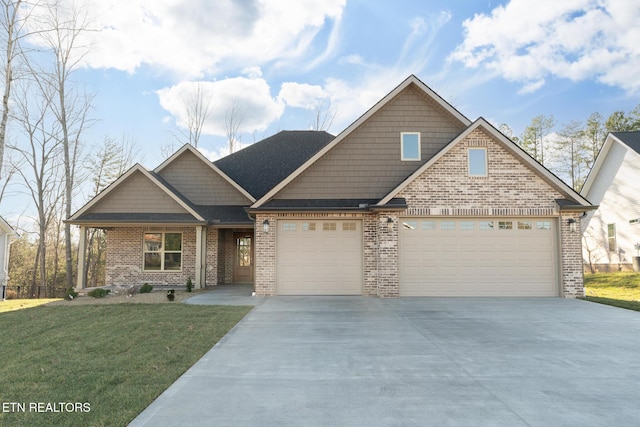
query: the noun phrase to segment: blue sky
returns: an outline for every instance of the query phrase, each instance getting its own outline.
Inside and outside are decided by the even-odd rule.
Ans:
[[[624,0],[513,0],[509,1],[421,0],[372,1],[358,0],[289,1],[273,0],[153,0],[77,0],[97,30],[87,35],[92,46],[73,79],[96,93],[92,117],[96,120],[87,135],[88,146],[99,144],[105,136],[133,139],[140,149],[140,163],[151,169],[163,161],[161,146],[179,148],[185,101],[198,83],[211,98],[211,111],[198,147],[212,159],[226,154],[228,144],[224,132],[224,115],[235,102],[243,114],[241,141],[242,146],[286,129],[309,129],[317,102],[328,103],[338,115],[329,132],[337,134],[409,75],[413,73],[473,121],[481,115],[496,125],[507,123],[518,136],[536,114],[553,115],[559,124],[585,119],[596,110],[606,117],[615,110],[629,111],[640,103],[640,41],[640,2]]]

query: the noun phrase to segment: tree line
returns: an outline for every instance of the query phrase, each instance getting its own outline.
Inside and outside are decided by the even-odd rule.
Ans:
[[[599,112],[594,112],[584,121],[575,120],[559,125],[552,115],[541,114],[533,118],[525,128],[521,135],[515,135],[510,127],[506,124],[499,125],[499,130],[523,148],[528,154],[564,180],[576,191],[580,191],[600,151],[608,133],[615,132],[640,131],[640,126],[640,104],[630,111],[615,111],[606,118]]]

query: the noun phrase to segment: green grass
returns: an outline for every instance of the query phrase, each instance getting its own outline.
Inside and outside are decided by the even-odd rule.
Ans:
[[[612,305],[623,308],[640,311],[640,273],[623,272],[625,273],[602,273],[585,275],[585,300],[605,304]]]
[[[26,308],[30,308],[49,303],[55,301],[61,301],[60,297],[55,299],[16,299],[10,300],[0,301],[0,313],[8,311],[18,310]]]
[[[119,304],[111,305],[61,306],[57,307],[43,306],[0,314],[0,426],[125,426],[192,365],[250,311],[252,307],[238,307],[156,304]],[[60,402],[89,403],[90,412],[52,413],[29,412],[30,402],[56,403]],[[3,407],[12,402],[26,403],[26,412],[2,412]],[[176,396],[176,404],[189,399],[189,396]]]

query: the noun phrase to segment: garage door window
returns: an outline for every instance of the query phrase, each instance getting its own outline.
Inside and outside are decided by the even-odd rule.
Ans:
[[[502,230],[509,230],[513,229],[513,223],[510,221],[499,221],[499,229]]]
[[[537,221],[536,224],[536,229],[541,230],[550,230],[551,228],[551,222],[549,221]]]
[[[480,221],[479,224],[479,229],[482,230],[493,230],[494,228],[494,222],[492,221]]]
[[[441,230],[455,230],[455,221],[442,221],[441,224]]]
[[[402,224],[402,225],[404,229],[415,230],[417,227],[417,222],[415,221],[404,221]]]
[[[518,221],[518,230],[531,230],[531,222],[527,221]]]
[[[296,231],[296,223],[288,223],[286,222],[282,224],[282,230],[285,231]]]
[[[354,223],[343,223],[342,226],[342,230],[345,231],[355,231],[356,229],[356,224]]]
[[[336,231],[336,223],[324,223],[323,226],[323,231]]]
[[[463,230],[474,230],[474,225],[475,225],[473,221],[461,221],[460,224],[460,229]]]
[[[305,231],[315,231],[316,229],[316,224],[314,223],[303,223],[302,226],[302,230]]]
[[[423,221],[422,224],[422,229],[425,230],[434,230],[436,229],[436,225],[435,221]]]

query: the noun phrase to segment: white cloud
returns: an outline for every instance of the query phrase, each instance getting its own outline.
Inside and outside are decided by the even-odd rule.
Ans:
[[[91,50],[83,59],[84,65],[96,68],[112,68],[132,72],[144,65],[171,72],[183,79],[195,79],[229,69],[240,69],[286,58],[297,58],[316,53],[310,46],[316,36],[330,20],[335,23],[333,32],[337,34],[337,28],[347,0],[326,0],[322,2],[303,0],[288,2],[277,0],[247,0],[243,1],[225,0],[153,0],[63,0],[63,5],[76,4],[87,16],[93,29],[100,30],[85,33],[79,44],[91,44]],[[336,44],[335,37],[329,37],[322,58],[326,57]],[[42,14],[42,8],[35,14]]]
[[[322,99],[327,96],[321,86],[316,85],[302,84],[294,82],[286,82],[282,84],[279,96],[288,106],[309,109],[314,109]]]
[[[183,82],[157,91],[161,106],[173,115],[178,126],[182,128],[187,128],[187,113],[186,106],[193,97],[195,86],[199,85],[206,99],[210,99],[210,113],[203,128],[203,134],[225,136],[225,118],[235,107],[241,124],[240,129],[241,133],[265,130],[270,124],[281,116],[284,109],[283,103],[271,96],[269,86],[265,80],[261,78],[236,77],[212,82],[203,81],[197,82]]]
[[[640,76],[636,71],[640,65],[640,30],[636,24],[640,18],[640,3],[623,0],[541,0],[534,2],[526,0],[512,0],[506,5],[497,7],[489,14],[478,14],[464,22],[465,38],[449,58],[471,68],[483,68],[499,74],[505,79],[523,84],[522,92],[532,92],[543,86],[546,80],[551,77],[566,78],[575,81],[592,79],[633,92],[640,92]]]

